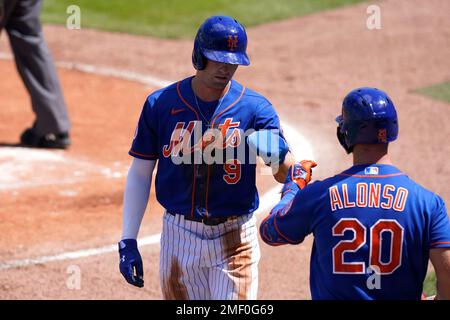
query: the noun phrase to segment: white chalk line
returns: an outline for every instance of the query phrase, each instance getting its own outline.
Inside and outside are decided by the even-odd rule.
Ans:
[[[103,166],[92,163],[84,159],[77,159],[69,156],[63,151],[52,151],[26,148],[6,147],[0,148],[0,192],[19,189],[55,185],[67,185],[77,183],[85,180],[92,176],[98,176],[99,174],[107,178],[121,178],[125,176],[128,169],[126,163],[116,162],[110,167]]]
[[[60,261],[73,260],[87,257],[96,256],[113,252],[117,252],[119,246],[115,245],[110,245],[101,247],[83,250],[62,253],[57,255],[49,256],[44,256],[36,258],[10,261],[0,264],[0,271],[15,268],[25,267],[28,266]],[[139,243],[141,247],[144,246],[158,243],[160,239],[160,234],[155,234],[155,235],[144,237],[139,239]]]
[[[155,85],[163,88],[172,82],[159,79],[154,77],[128,71],[85,64],[60,61],[56,63],[60,67],[68,69],[81,71],[87,73],[105,76],[111,76],[148,85]],[[72,260],[116,252],[117,250],[117,245],[109,245],[101,247],[75,251],[62,253],[57,255],[27,259],[8,261],[0,264],[0,271],[10,269],[48,263],[58,261]],[[312,149],[308,141],[295,129],[283,122],[283,127],[286,138],[290,141],[291,151],[296,159],[313,159]],[[264,194],[260,199],[260,206],[255,212],[256,215],[267,213],[270,208],[279,201],[280,193],[280,186],[276,186]],[[160,240],[161,234],[160,233],[137,239],[140,247],[158,244]],[[0,59],[12,59],[11,55],[0,52]]]
[[[82,63],[77,62],[57,61],[56,60],[55,65],[63,69],[79,71],[85,73],[103,76],[108,76],[139,83],[149,86],[156,87],[165,87],[171,84],[173,82],[162,80],[152,76],[126,70],[113,68],[109,67],[105,67]],[[10,54],[4,52],[0,52],[0,60],[12,60],[13,56]]]

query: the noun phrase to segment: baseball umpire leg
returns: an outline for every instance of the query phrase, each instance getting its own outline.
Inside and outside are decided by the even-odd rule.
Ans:
[[[38,0],[16,1],[9,0],[5,2],[5,14],[9,15],[5,19],[5,28],[8,34],[18,70],[30,94],[32,102],[32,108],[36,115],[36,122],[33,129],[40,135],[45,135],[49,133],[57,133],[68,132],[70,125],[66,107],[55,68],[52,61],[51,55],[43,37],[42,29],[39,17],[42,1]]]

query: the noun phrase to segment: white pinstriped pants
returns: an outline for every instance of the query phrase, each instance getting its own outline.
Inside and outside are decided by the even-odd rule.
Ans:
[[[160,281],[164,299],[191,300],[227,300],[256,299],[258,286],[258,264],[260,257],[260,251],[257,234],[256,218],[252,213],[215,226],[209,226],[199,222],[185,220],[183,215],[172,215],[165,212],[163,220],[163,229],[161,237],[160,266]]]

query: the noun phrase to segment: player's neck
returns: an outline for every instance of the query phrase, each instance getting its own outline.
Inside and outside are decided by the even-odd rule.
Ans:
[[[391,158],[388,153],[388,145],[355,145],[353,151],[353,165],[372,164],[392,164]]]
[[[192,88],[194,92],[194,94],[202,100],[207,102],[214,101],[218,100],[224,96],[228,90],[228,89],[230,85],[230,81],[228,84],[225,88],[221,89],[214,88],[207,85],[195,77],[192,80]]]

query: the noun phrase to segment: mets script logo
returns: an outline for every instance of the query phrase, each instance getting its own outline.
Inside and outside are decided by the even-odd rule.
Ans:
[[[234,122],[232,118],[227,118],[224,122],[219,125],[218,128],[208,129],[202,136],[201,131],[201,121],[190,121],[186,127],[186,122],[177,122],[172,132],[169,144],[164,145],[162,149],[164,157],[176,156],[180,156],[180,154],[187,154],[192,153],[195,151],[203,151],[206,147],[211,148],[224,149],[228,147],[236,148],[241,142],[241,132],[239,128],[240,121]],[[196,143],[191,143],[191,141],[196,141]]]
[[[237,35],[231,36],[233,35],[228,35],[228,48],[230,51],[234,51],[235,48],[237,48],[238,37]]]

